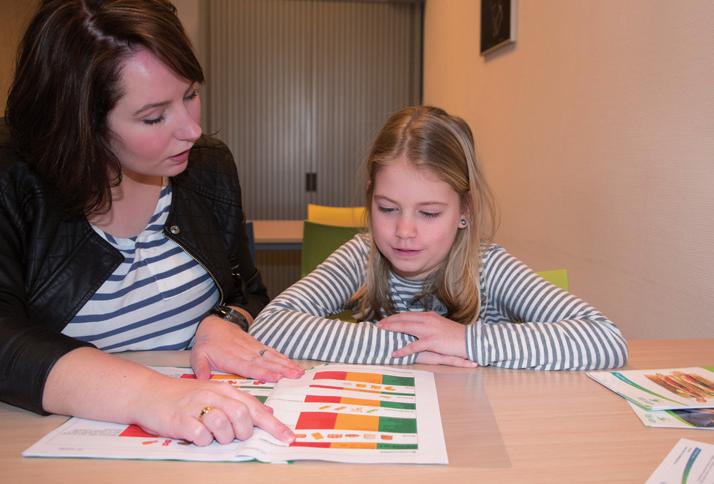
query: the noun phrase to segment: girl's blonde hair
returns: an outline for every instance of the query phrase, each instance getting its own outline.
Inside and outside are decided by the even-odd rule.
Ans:
[[[449,319],[465,324],[471,322],[480,311],[480,246],[492,238],[496,227],[496,212],[492,194],[476,156],[472,132],[465,121],[438,108],[427,106],[415,106],[402,109],[391,116],[374,141],[366,162],[366,210],[367,226],[371,231],[372,221],[371,206],[376,176],[380,169],[403,156],[416,167],[428,169],[455,190],[459,196],[468,223],[466,227],[458,231],[455,240],[447,258],[425,284],[423,298],[434,296],[445,305]],[[359,319],[374,320],[395,312],[388,285],[390,262],[381,254],[372,238],[364,283],[353,296],[351,302],[356,305]]]

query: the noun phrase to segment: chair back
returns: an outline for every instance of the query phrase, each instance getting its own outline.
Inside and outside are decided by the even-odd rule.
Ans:
[[[338,207],[313,204],[308,204],[307,209],[307,220],[311,222],[327,225],[346,227],[365,227],[365,207]]]
[[[328,225],[311,222],[312,221],[304,221],[303,240],[301,258],[301,277],[307,275],[333,252],[361,230],[359,227],[349,227]]]
[[[566,291],[570,290],[569,289],[569,284],[568,273],[567,269],[556,269],[552,270],[540,271],[537,273],[543,278],[552,284]]]

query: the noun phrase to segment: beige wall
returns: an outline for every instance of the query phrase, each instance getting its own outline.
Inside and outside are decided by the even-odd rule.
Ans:
[[[592,303],[618,323],[628,338],[714,336],[714,77],[714,3],[709,0],[522,0],[518,2],[518,39],[516,45],[485,59],[478,53],[479,2],[475,0],[427,0],[425,24],[424,102],[441,106],[465,118],[475,131],[478,148],[502,210],[502,223],[497,240],[535,269],[565,267],[570,270],[572,291]]]
[[[177,14],[192,44],[197,57],[205,72],[207,69],[206,61],[207,55],[205,50],[206,44],[203,38],[204,33],[201,28],[203,20],[204,12],[206,7],[205,2],[200,2],[200,0],[171,0],[177,10]]]
[[[17,47],[26,25],[35,8],[36,2],[28,0],[0,0],[0,118],[4,115],[7,96],[12,80],[14,72],[14,65]]]

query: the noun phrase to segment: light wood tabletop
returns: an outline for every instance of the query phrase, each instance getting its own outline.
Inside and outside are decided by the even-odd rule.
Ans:
[[[506,370],[494,368],[463,369],[415,365],[414,369],[427,369],[435,375],[450,465],[364,465],[300,462],[290,465],[273,465],[253,463],[215,463],[22,458],[20,453],[66,419],[59,416],[43,417],[0,403],[0,482],[15,483],[75,482],[121,482],[125,483],[188,482],[200,483],[243,482],[358,483],[375,482],[443,483],[478,482],[519,483],[644,482],[681,437],[714,444],[714,432],[703,430],[656,429],[644,427],[624,400],[588,378],[583,372],[542,372]],[[693,340],[644,340],[631,342],[628,369],[703,366],[714,364],[714,339]],[[181,365],[188,361],[187,352],[131,353],[130,358],[143,363],[159,365]]]
[[[290,247],[295,246],[299,249],[302,243],[303,237],[303,220],[253,220],[254,240],[256,248],[262,248],[266,246],[286,246]]]

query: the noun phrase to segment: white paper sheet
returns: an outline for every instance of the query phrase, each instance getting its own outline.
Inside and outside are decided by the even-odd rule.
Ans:
[[[676,368],[645,370],[604,371],[596,372],[586,372],[587,376],[613,391],[629,401],[638,405],[646,410],[658,410],[700,408],[714,408],[714,373],[710,368],[691,367],[687,368]]]
[[[714,445],[681,438],[656,469],[646,482],[646,484],[714,484]]]
[[[434,379],[431,372],[372,366],[324,365],[309,370],[298,380],[283,379],[275,385],[225,374],[216,374],[211,378],[238,387],[264,399],[274,410],[274,415],[293,429],[298,439],[289,447],[258,428],[250,439],[225,445],[215,443],[203,448],[174,439],[163,438],[147,434],[139,427],[72,418],[22,453],[27,457],[66,457],[218,461],[238,462],[254,458],[266,462],[280,462],[303,459],[358,463],[401,463],[444,464],[448,463]],[[157,370],[175,377],[192,377],[190,369],[162,367]]]
[[[714,430],[714,408],[708,409],[684,409],[672,410],[648,411],[628,401],[628,403],[635,413],[638,416],[645,426],[652,427],[689,429]]]

